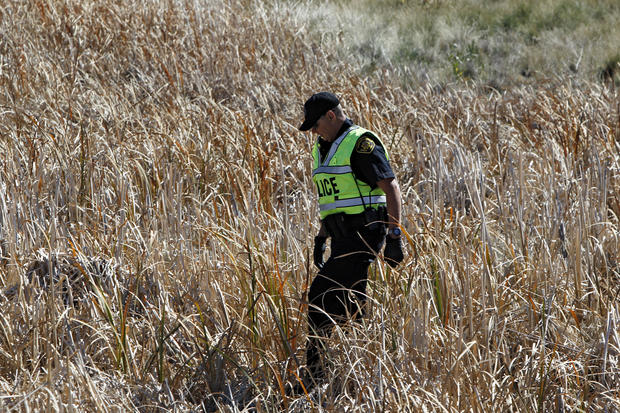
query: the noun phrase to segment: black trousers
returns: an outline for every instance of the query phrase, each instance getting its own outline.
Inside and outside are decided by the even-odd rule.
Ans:
[[[313,379],[319,379],[323,377],[324,373],[321,361],[322,340],[330,335],[335,324],[342,324],[351,318],[355,319],[361,317],[366,299],[366,286],[369,267],[382,247],[385,240],[386,231],[385,226],[381,225],[371,229],[365,227],[350,236],[331,239],[331,253],[323,268],[314,279],[310,287],[308,316],[309,332],[306,354],[306,360],[307,367]]]

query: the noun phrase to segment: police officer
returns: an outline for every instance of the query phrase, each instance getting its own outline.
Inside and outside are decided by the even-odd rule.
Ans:
[[[387,151],[383,143],[375,134],[355,124],[345,116],[337,96],[327,91],[313,94],[304,104],[305,119],[299,130],[312,132],[319,135],[312,150],[313,162],[312,177],[318,193],[321,224],[320,230],[314,241],[314,262],[319,270],[310,287],[308,320],[309,326],[309,336],[306,353],[307,385],[311,386],[324,377],[324,371],[321,361],[321,339],[329,335],[335,323],[343,323],[348,319],[363,316],[368,269],[385,242],[384,256],[389,265],[394,267],[403,260],[400,225],[401,215],[401,198],[399,186],[390,165]],[[331,254],[325,263],[323,257],[328,236],[331,240]]]

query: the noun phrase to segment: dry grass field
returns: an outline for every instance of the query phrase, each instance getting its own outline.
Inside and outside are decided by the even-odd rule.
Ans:
[[[608,83],[555,76],[524,86],[514,85],[500,92],[470,83],[406,86],[391,68],[365,75],[315,40],[293,3],[240,0],[182,1],[4,0],[0,16],[0,410],[15,412],[353,411],[620,412],[620,102],[618,89]],[[329,341],[329,383],[307,395],[288,397],[283,390],[304,358],[306,291],[315,271],[309,258],[319,217],[310,177],[311,137],[297,132],[304,100],[318,89],[338,92],[350,117],[380,134],[389,148],[402,191],[408,257],[395,271],[379,260],[371,269],[369,288],[371,308],[363,322],[337,330]]]

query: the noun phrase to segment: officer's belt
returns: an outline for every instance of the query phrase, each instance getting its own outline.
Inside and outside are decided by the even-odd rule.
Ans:
[[[350,214],[340,213],[328,215],[322,221],[329,235],[334,238],[339,238],[351,236],[357,231],[365,227],[371,230],[376,229],[382,226],[385,226],[385,221],[387,216],[385,208],[373,209],[369,208],[365,212],[357,214]]]

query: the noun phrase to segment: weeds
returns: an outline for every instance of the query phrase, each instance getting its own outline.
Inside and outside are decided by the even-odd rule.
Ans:
[[[470,0],[458,2],[430,1],[343,1],[324,3],[313,0],[304,17],[327,40],[323,46],[338,53],[344,60],[357,62],[370,72],[393,66],[406,74],[404,78],[415,83],[448,84],[456,80],[475,81],[500,89],[525,83],[534,83],[555,75],[571,76],[596,82],[600,71],[620,43],[620,31],[616,23],[620,17],[620,10],[614,0],[596,1],[553,0],[543,2]],[[475,59],[465,60],[466,50],[473,42],[478,48]]]
[[[450,76],[469,77],[467,85],[402,87],[402,79],[389,70],[365,76],[301,27],[305,13],[280,2],[265,4],[242,1],[125,3],[52,0],[32,2],[9,1],[0,12],[0,306],[0,406],[7,410],[164,411],[279,410],[484,411],[612,410],[618,406],[620,338],[618,334],[620,180],[618,90],[596,81],[551,77],[534,85],[489,89],[476,82],[477,70],[466,76],[467,61],[478,70],[487,46],[479,37],[444,44],[457,60]],[[401,268],[389,269],[380,258],[371,268],[367,318],[337,329],[326,344],[329,350],[329,384],[300,397],[286,395],[286,383],[297,383],[306,337],[306,293],[313,274],[308,243],[317,230],[317,208],[309,173],[311,138],[297,132],[302,102],[311,92],[329,89],[339,94],[350,117],[380,134],[386,143],[403,192],[403,223],[409,254]],[[421,62],[436,62],[436,55],[416,42],[430,40],[418,35],[409,38]],[[97,283],[98,262],[111,262],[108,284]],[[435,14],[443,2],[425,2],[425,10]],[[443,37],[441,22],[425,23]],[[396,7],[415,7],[411,2],[390,2]],[[568,8],[562,13],[586,13],[582,8]]]

